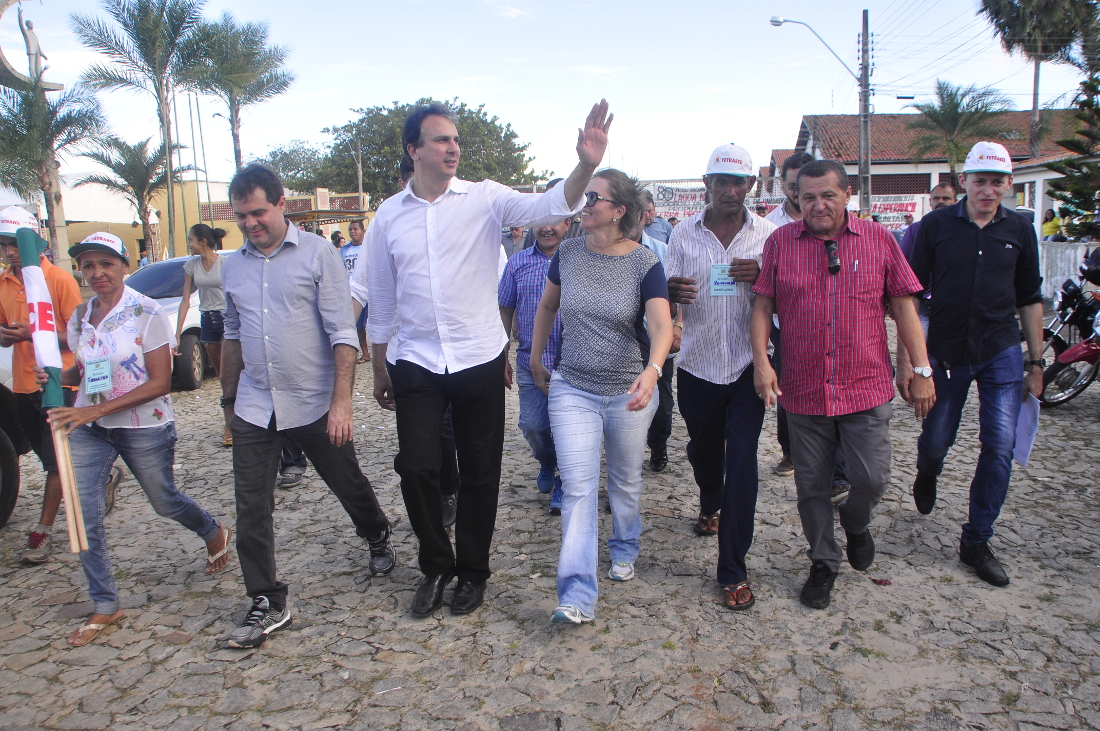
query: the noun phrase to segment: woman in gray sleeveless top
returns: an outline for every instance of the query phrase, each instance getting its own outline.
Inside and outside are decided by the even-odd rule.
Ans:
[[[666,279],[657,255],[626,237],[637,228],[643,211],[638,183],[616,169],[597,172],[588,187],[581,222],[588,236],[563,241],[551,263],[547,283],[536,314],[530,365],[536,384],[548,394],[549,413],[563,489],[562,540],[557,577],[559,603],[551,622],[578,624],[594,621],[598,589],[598,490],[602,448],[604,444],[614,531],[608,543],[612,563],[608,578],[618,581],[631,580],[640,546],[642,469],[647,432],[658,403],[654,389],[673,339]],[[552,377],[540,361],[558,309],[562,314],[562,341],[560,357]]]

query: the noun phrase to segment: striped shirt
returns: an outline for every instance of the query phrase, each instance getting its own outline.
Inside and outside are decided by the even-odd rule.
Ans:
[[[733,384],[753,361],[749,330],[754,298],[747,283],[737,284],[737,296],[711,294],[709,284],[712,264],[730,265],[733,259],[754,259],[759,262],[768,236],[776,229],[774,225],[745,208],[746,221],[727,249],[703,222],[708,207],[701,212],[685,220],[673,229],[668,251],[668,277],[693,277],[699,284],[699,292],[693,303],[683,307],[683,332],[678,366],[697,377],[716,384]]]
[[[508,261],[498,286],[498,306],[515,310],[519,346],[516,353],[517,366],[530,370],[530,355],[534,321],[538,304],[544,291],[551,260],[536,245],[515,253]],[[556,364],[561,341],[562,326],[559,312],[544,351],[542,363],[551,372]]]
[[[761,273],[753,289],[756,294],[774,299],[782,331],[782,370],[779,401],[785,409],[798,414],[836,416],[867,410],[889,402],[894,396],[893,373],[885,325],[886,297],[897,297],[919,293],[923,288],[910,268],[892,234],[881,225],[848,215],[846,226],[836,238],[841,269],[836,275],[828,272],[828,258],[822,238],[808,231],[801,220],[778,228],[765,243]]]

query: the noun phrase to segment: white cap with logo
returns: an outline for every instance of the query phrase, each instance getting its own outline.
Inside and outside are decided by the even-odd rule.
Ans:
[[[11,206],[0,211],[0,234],[14,238],[19,228],[29,228],[33,230],[37,233],[39,230],[38,222],[35,216],[19,206]]]
[[[720,174],[742,177],[746,177],[754,175],[751,157],[746,149],[733,143],[718,146],[711,154],[706,169],[705,175]]]
[[[69,256],[75,259],[87,251],[108,251],[118,256],[129,264],[129,255],[123,242],[118,236],[104,232],[96,232],[85,238],[81,243],[69,248]]]
[[[963,173],[976,172],[994,172],[1012,175],[1012,166],[1011,157],[1004,146],[994,142],[982,141],[975,144],[966,157],[963,168]]]

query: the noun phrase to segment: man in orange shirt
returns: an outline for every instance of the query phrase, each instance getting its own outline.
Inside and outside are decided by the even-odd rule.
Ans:
[[[46,413],[41,407],[41,395],[33,369],[36,363],[18,248],[15,237],[17,229],[25,227],[38,231],[38,223],[33,215],[18,207],[10,207],[0,211],[0,250],[9,266],[0,277],[0,347],[12,347],[13,383],[19,422],[47,474],[44,502],[39,523],[30,533],[28,545],[21,558],[23,564],[38,564],[47,561],[52,551],[51,531],[61,500],[61,489],[50,428],[46,420]],[[55,266],[43,255],[40,264],[53,304],[57,332],[66,333],[65,324],[82,301],[79,287],[71,274]],[[72,367],[74,360],[65,338],[59,338],[64,368]],[[72,405],[72,390],[65,388],[66,405]]]

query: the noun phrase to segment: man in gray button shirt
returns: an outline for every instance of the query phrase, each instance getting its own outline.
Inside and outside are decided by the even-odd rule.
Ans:
[[[229,186],[230,200],[246,243],[240,250],[226,257],[223,274],[226,303],[222,370],[223,404],[235,407],[232,422],[238,556],[252,608],[244,622],[226,638],[230,647],[253,647],[262,644],[269,634],[290,624],[286,584],[277,580],[273,520],[275,474],[285,436],[293,436],[350,516],[358,534],[369,543],[371,574],[389,574],[395,564],[388,520],[379,505],[370,483],[361,471],[354,451],[351,397],[358,344],[351,307],[348,278],[340,254],[326,239],[297,229],[286,220],[282,182],[271,170],[252,164],[237,173]]]

